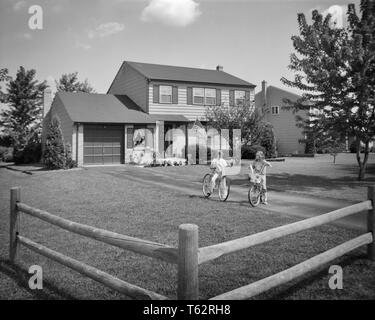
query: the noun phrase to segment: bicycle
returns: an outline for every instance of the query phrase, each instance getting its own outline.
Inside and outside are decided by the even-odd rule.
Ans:
[[[254,174],[253,182],[250,187],[248,193],[248,199],[250,204],[254,207],[258,206],[261,201],[263,202],[264,200],[265,194],[265,190],[262,183],[262,178],[260,174]]]
[[[222,202],[226,201],[229,195],[230,191],[230,180],[226,178],[226,176],[221,177],[221,176],[217,178],[215,183],[214,190],[218,189],[219,198]],[[213,192],[211,194],[211,184],[212,178],[214,174],[215,169],[211,169],[211,173],[208,173],[204,176],[202,184],[202,190],[205,197],[205,198],[209,198]],[[225,189],[221,186],[224,185],[227,187]]]

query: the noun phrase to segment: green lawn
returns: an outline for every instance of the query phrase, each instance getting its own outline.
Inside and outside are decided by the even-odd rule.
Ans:
[[[3,222],[0,226],[0,299],[124,299],[121,295],[60,265],[22,248],[17,266],[11,266],[7,260],[9,216],[9,188],[19,185],[22,189],[22,202],[74,221],[137,237],[177,247],[178,226],[183,223],[196,223],[199,227],[199,246],[205,246],[251,234],[296,221],[295,218],[268,212],[262,208],[252,209],[245,203],[223,203],[203,199],[130,181],[122,175],[115,176],[102,167],[62,172],[41,171],[31,175],[0,168],[0,214]],[[235,253],[199,266],[200,298],[205,299],[255,281],[282,270],[358,235],[359,232],[330,225],[303,232]],[[49,247],[110,273],[126,281],[174,298],[176,289],[176,270],[175,266],[115,248],[96,241],[66,232],[23,214],[21,218],[21,234]],[[328,288],[328,265],[298,280],[270,291],[256,298],[291,299],[375,299],[375,264],[365,259],[365,247],[345,256],[333,263],[344,267],[344,289],[333,291]],[[44,289],[38,292],[29,290],[27,286],[27,268],[34,264],[42,265],[44,274]],[[179,169],[182,176],[192,169],[187,168],[158,168],[171,175]],[[197,167],[193,170],[203,170]]]

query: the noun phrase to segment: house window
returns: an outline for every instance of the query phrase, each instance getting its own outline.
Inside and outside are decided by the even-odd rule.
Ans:
[[[235,90],[235,105],[237,106],[241,106],[245,104],[245,91],[239,90]]]
[[[161,84],[160,89],[160,103],[172,103],[172,86],[162,86]]]
[[[216,103],[216,89],[210,88],[193,88],[193,104],[206,105],[215,105]]]
[[[204,103],[204,88],[193,88],[193,104],[198,104],[203,105]]]
[[[205,91],[205,104],[208,105],[215,105],[216,103],[216,89],[212,89],[206,88]]]
[[[271,114],[276,115],[280,114],[279,113],[279,106],[272,106],[271,109]]]

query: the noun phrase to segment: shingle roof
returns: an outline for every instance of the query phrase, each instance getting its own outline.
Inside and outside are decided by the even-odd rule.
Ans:
[[[237,86],[255,87],[255,85],[232,75],[223,71],[220,71],[208,69],[202,69],[186,67],[175,66],[155,64],[126,61],[124,62],[128,64],[146,77],[151,80],[175,81],[193,83],[200,83],[215,84]]]
[[[98,94],[88,93],[82,93],[58,92],[57,95],[61,100],[72,121],[76,122],[109,123],[155,123],[155,120],[146,113],[136,104],[129,98],[125,95]]]
[[[184,116],[183,115],[167,114],[154,114],[150,116],[156,120],[168,121],[177,122],[190,122],[190,120]]]

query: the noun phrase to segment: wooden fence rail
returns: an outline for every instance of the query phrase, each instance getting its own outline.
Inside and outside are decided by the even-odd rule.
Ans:
[[[285,236],[289,235],[334,221],[339,219],[365,210],[369,210],[372,208],[371,201],[370,200],[340,209],[321,215],[293,223],[270,229],[256,234],[210,246],[201,248],[199,250],[199,264],[209,261],[230,253],[241,250],[279,238]]]
[[[20,244],[39,254],[43,255],[128,296],[138,299],[169,299],[163,295],[135,286],[88,265],[50,249],[20,235],[19,230],[19,214],[22,212],[74,233],[91,238],[121,248],[177,265],[178,270],[177,287],[177,298],[183,300],[195,300],[199,298],[198,266],[203,263],[246,248],[328,223],[347,216],[367,210],[367,233],[355,238],[283,271],[253,283],[219,295],[211,299],[247,299],[272,288],[292,280],[329,262],[363,245],[367,245],[367,255],[369,259],[375,260],[375,188],[371,186],[368,190],[368,200],[357,204],[314,217],[237,239],[210,246],[199,248],[198,241],[198,226],[191,224],[183,224],[179,226],[179,244],[177,248],[120,234],[78,223],[53,215],[45,211],[33,208],[21,202],[20,188],[12,188],[10,200],[10,236],[9,255],[11,262],[15,262]]]
[[[102,229],[74,222],[51,214],[45,211],[39,210],[22,203],[18,203],[17,208],[18,210],[38,218],[51,224],[74,233],[94,239],[117,247],[137,253],[151,257],[163,260],[167,262],[177,264],[177,249],[161,244],[137,238],[127,236]]]
[[[17,236],[19,243],[35,252],[51,259],[76,271],[88,277],[101,283],[110,288],[136,299],[149,300],[164,300],[168,299],[167,297],[131,284],[112,276],[107,273],[72,258],[57,252],[37,243],[36,243],[31,240],[21,236]]]
[[[212,298],[210,300],[241,300],[248,299],[254,296],[299,277],[355,249],[372,242],[373,238],[371,233],[367,233],[360,236],[324,252],[283,271],[263,279]]]
[[[169,298],[162,295],[126,282],[98,269],[48,248],[29,239],[19,234],[19,220],[21,212],[25,213],[66,230],[84,236],[130,251],[143,255],[162,260],[166,262],[174,264],[178,266],[178,278],[177,297],[181,299],[197,299],[198,283],[194,281],[198,271],[194,266],[198,262],[198,257],[197,227],[190,225],[180,225],[179,241],[180,247],[176,248],[153,242],[120,234],[102,229],[74,222],[51,214],[45,211],[33,208],[21,202],[21,195],[20,188],[16,187],[11,189],[10,204],[10,229],[9,258],[13,264],[16,260],[20,245],[62,264],[104,285],[136,299],[149,299],[164,300]],[[196,242],[195,249],[192,250],[191,234]],[[195,260],[192,258],[196,255]]]

